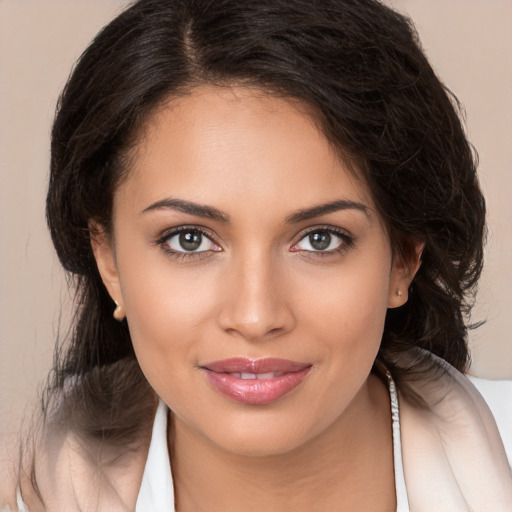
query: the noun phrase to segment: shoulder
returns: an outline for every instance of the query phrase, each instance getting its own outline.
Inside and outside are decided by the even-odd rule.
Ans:
[[[512,380],[491,380],[470,376],[468,378],[485,400],[494,417],[507,454],[510,466],[512,467]]]
[[[121,448],[97,441],[87,441],[72,433],[67,433],[62,436],[57,433],[47,438],[45,449],[40,452],[36,469],[36,477],[42,498],[49,510],[68,511],[91,511],[99,510],[122,511],[132,510],[137,497],[137,490],[140,485],[146,454],[144,447],[134,445]]]
[[[108,510],[114,512],[122,512],[134,510],[148,449],[145,440],[120,447],[96,440],[87,440],[75,433],[57,428],[51,428],[43,431],[24,456],[10,457],[1,469],[0,500],[0,512],[50,510],[54,512],[91,512],[101,510]]]
[[[21,447],[3,460],[0,454],[0,471],[0,510],[24,510],[23,503],[32,511],[43,510],[62,512],[108,510],[114,512],[134,509],[148,451],[152,425],[157,403],[155,395],[135,370],[133,362],[120,362],[90,373],[52,394],[49,405],[30,429],[30,435]],[[8,475],[8,483],[4,484],[4,473]],[[18,488],[21,492],[22,502],[17,497]],[[120,378],[121,371],[125,378]]]
[[[510,511],[512,502],[512,475],[504,446],[504,441],[496,424],[496,419],[487,402],[470,380],[464,375],[439,358],[429,353],[420,352],[409,356],[416,357],[419,362],[416,366],[419,370],[406,378],[406,384],[422,401],[415,402],[402,393],[400,399],[400,407],[404,469],[411,508],[419,512],[425,510],[450,511],[455,510]],[[498,385],[500,392],[492,393],[496,411],[506,409],[506,399],[501,396],[503,386]],[[404,362],[412,368],[410,359]]]

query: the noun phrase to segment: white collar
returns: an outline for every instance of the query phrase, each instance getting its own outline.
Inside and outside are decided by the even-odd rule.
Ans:
[[[167,437],[168,409],[164,402],[160,399],[155,417],[149,450],[136,506],[136,512],[174,512],[174,492],[168,448]],[[403,469],[398,398],[395,383],[389,377],[389,388],[391,403],[395,484],[397,504],[397,512],[409,512],[409,507]]]
[[[154,421],[151,440],[141,485],[137,500],[136,508],[136,512],[174,512],[174,492],[168,448],[167,439],[168,407],[160,398]]]

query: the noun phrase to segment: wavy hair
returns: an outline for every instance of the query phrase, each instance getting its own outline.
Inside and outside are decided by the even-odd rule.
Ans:
[[[429,350],[463,372],[468,364],[467,334],[469,314],[481,269],[485,226],[485,206],[476,175],[476,157],[466,137],[457,100],[436,75],[423,52],[411,21],[375,0],[139,0],[122,13],[98,34],[77,64],[61,96],[52,133],[50,182],[47,200],[47,218],[53,241],[62,266],[71,274],[79,299],[74,325],[68,341],[58,349],[46,397],[61,393],[70,378],[75,384],[68,396],[67,421],[87,434],[117,441],[137,432],[145,413],[128,406],[134,391],[149,398],[152,393],[137,364],[126,322],[119,323],[112,318],[113,304],[101,280],[91,249],[89,223],[92,218],[109,230],[111,226],[112,202],[116,188],[129,170],[129,157],[148,118],[161,104],[201,84],[246,85],[308,105],[327,139],[365,180],[388,231],[394,251],[409,262],[414,241],[424,241],[422,263],[413,282],[406,306],[388,312],[378,360],[399,379],[401,372],[414,370],[399,366],[400,355],[413,347]],[[122,382],[111,369],[115,365],[127,365],[135,371],[122,371]]]

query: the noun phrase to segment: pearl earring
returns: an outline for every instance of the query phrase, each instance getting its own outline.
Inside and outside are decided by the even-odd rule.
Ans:
[[[125,315],[122,306],[119,305],[117,301],[114,300],[116,307],[113,313],[113,318],[118,321],[121,322],[125,317]]]
[[[402,291],[399,289],[398,288],[396,294],[400,300],[401,296],[402,298]]]

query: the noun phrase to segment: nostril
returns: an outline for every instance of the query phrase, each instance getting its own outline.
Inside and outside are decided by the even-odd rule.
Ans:
[[[244,289],[248,292],[242,295],[231,296],[224,302],[218,313],[217,320],[219,327],[226,333],[234,338],[244,339],[248,341],[268,340],[276,338],[290,331],[295,326],[295,317],[289,304],[283,303],[275,292],[270,292],[266,287],[263,291],[259,286],[257,290]]]
[[[225,328],[224,330],[228,335],[250,341],[262,341],[276,338],[287,331],[284,327],[266,328],[264,326],[256,324],[248,324],[244,325],[238,325],[233,327]]]

